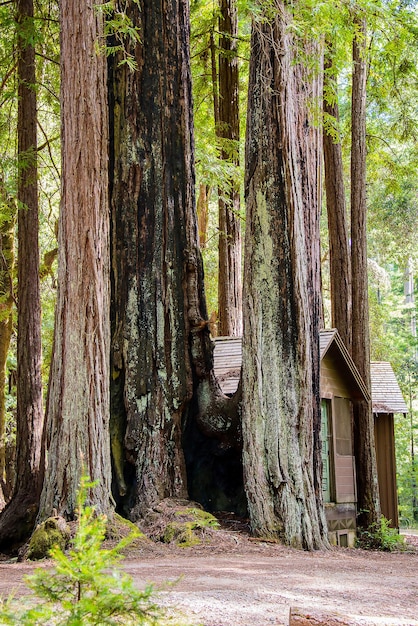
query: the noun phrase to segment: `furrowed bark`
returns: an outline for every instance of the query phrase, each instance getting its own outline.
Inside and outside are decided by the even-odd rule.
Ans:
[[[145,2],[138,6],[131,2],[128,15],[139,29],[140,41],[133,49],[138,68],[135,72],[117,67],[118,59],[110,59],[111,106],[115,114],[111,132],[113,161],[111,185],[112,229],[112,427],[126,452],[119,448],[119,496],[130,490],[124,504],[129,516],[136,520],[154,503],[166,497],[187,496],[185,464],[181,443],[183,414],[192,394],[192,377],[188,344],[189,322],[187,314],[187,270],[189,259],[197,252],[189,247],[186,213],[191,210],[194,200],[191,153],[193,136],[189,112],[190,96],[187,41],[188,32],[187,9],[184,2]],[[198,242],[196,228],[194,246]],[[112,444],[115,458],[116,442]]]
[[[327,546],[327,532],[322,503],[321,480],[319,404],[319,281],[318,166],[320,138],[309,117],[307,109],[308,98],[319,95],[319,85],[310,83],[304,68],[293,56],[294,44],[288,25],[291,18],[283,2],[275,2],[275,14],[262,21],[254,20],[251,51],[246,160],[247,231],[245,253],[243,374],[243,414],[244,476],[252,529],[255,534],[279,539],[290,545],[311,549]]]
[[[34,8],[32,0],[19,0],[17,5],[18,65],[19,86],[18,117],[18,199],[19,203],[18,218],[18,321],[17,344],[17,379],[16,482],[12,497],[0,516],[0,546],[11,549],[24,542],[31,531],[35,522],[43,480],[44,462],[42,451],[43,414],[41,368],[42,351],[41,344],[41,320],[38,235],[39,228],[36,149],[37,145],[36,122],[37,118],[35,60],[35,51],[32,41],[34,25]]]
[[[109,61],[109,78],[111,117],[112,318],[111,383],[112,409],[111,426],[116,498],[121,511],[133,519],[138,519],[152,506],[167,497],[184,497],[188,495],[184,446],[192,448],[194,439],[188,435],[188,444],[184,443],[183,431],[191,428],[191,423],[210,437],[223,437],[224,422],[219,426],[218,388],[213,373],[212,351],[203,287],[203,267],[200,251],[195,208],[192,111],[189,59],[189,25],[188,4],[182,0],[171,2],[145,0],[138,5],[131,1],[127,13],[139,31],[140,41],[128,44],[138,66],[135,72],[119,66],[117,56]]]
[[[61,35],[61,108],[62,130],[62,188],[58,238],[58,290],[55,323],[54,345],[47,405],[47,434],[48,464],[41,500],[39,521],[56,513],[68,519],[74,518],[81,476],[87,475],[98,484],[88,493],[88,501],[100,513],[111,514],[109,422],[109,347],[110,341],[109,292],[108,139],[107,94],[106,85],[106,58],[96,50],[103,37],[103,16],[92,1],[64,0],[60,3]]]
[[[352,275],[352,357],[369,391],[371,390],[370,373],[370,347],[367,258],[367,232],[366,228],[367,216],[366,181],[366,92],[367,70],[366,47],[366,21],[359,15],[353,20],[357,31],[353,41],[352,129],[351,166],[351,253]],[[374,436],[374,426],[371,402],[363,401],[354,403],[354,437],[356,464],[357,490],[359,515],[358,520],[359,525],[366,528],[378,523],[380,518],[380,508]]]

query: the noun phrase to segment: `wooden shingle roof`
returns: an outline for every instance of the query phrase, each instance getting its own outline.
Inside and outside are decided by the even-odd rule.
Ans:
[[[223,392],[229,395],[235,392],[239,383],[242,358],[242,337],[216,337],[214,351],[214,371]],[[323,358],[332,345],[336,345],[341,357],[345,363],[355,381],[365,397],[369,397],[363,381],[354,364],[337,330],[335,329],[320,330],[320,358]]]
[[[235,392],[239,383],[242,358],[242,337],[215,337],[214,358],[214,371],[223,392],[228,395]],[[320,330],[320,358],[322,359],[332,345],[336,345],[352,375],[362,392],[368,396],[365,386],[337,330],[335,329]]]
[[[335,329],[325,329],[320,331],[320,354],[321,360],[325,354],[330,346],[332,342],[336,337],[339,332]]]
[[[390,363],[384,362],[371,362],[372,401],[374,413],[407,413],[407,408]],[[214,354],[214,370],[223,392],[229,395],[235,392],[239,383],[242,358],[242,342],[241,337],[217,337],[215,341]],[[335,344],[360,388],[365,391],[364,384],[337,330],[332,328],[320,331],[320,354],[321,360],[332,346]]]
[[[233,394],[237,389],[239,383],[242,358],[242,341],[241,337],[218,337],[215,339],[214,354],[214,371],[223,393],[227,395]]]
[[[372,395],[373,413],[407,413],[408,410],[392,368],[389,362],[371,362],[371,377]]]

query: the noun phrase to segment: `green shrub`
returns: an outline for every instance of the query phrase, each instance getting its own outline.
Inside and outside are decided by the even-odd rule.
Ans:
[[[49,553],[54,562],[53,569],[39,568],[25,580],[34,595],[18,600],[11,597],[5,601],[0,600],[0,624],[27,626],[49,625],[54,626],[159,625],[167,623],[163,610],[154,603],[152,586],[148,586],[142,591],[135,588],[132,578],[121,571],[118,565],[122,557],[121,552],[136,536],[135,531],[123,539],[112,549],[103,549],[107,521],[106,517],[97,515],[92,507],[85,506],[86,491],[93,485],[83,478],[80,490],[78,504],[78,529],[69,552],[66,555],[60,547],[54,546]]]
[[[357,532],[357,543],[358,547],[366,549],[377,549],[385,551],[392,551],[405,549],[405,539],[399,534],[397,530],[389,526],[391,520],[387,520],[383,515],[378,523],[374,524],[368,529],[363,529],[359,528]]]

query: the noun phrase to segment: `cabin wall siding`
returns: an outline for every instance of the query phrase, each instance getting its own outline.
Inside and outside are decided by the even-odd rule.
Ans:
[[[395,442],[394,431],[394,414],[382,413],[375,416],[375,431],[376,455],[381,511],[385,518],[391,521],[391,526],[395,528],[399,527],[397,496],[396,475]]]
[[[335,395],[341,397],[350,398],[351,394],[347,385],[337,370],[337,365],[332,359],[325,356],[321,362],[321,378],[320,376],[321,384],[321,397],[331,397]]]
[[[345,537],[346,545],[354,545],[356,533],[356,495],[355,462],[352,454],[338,454],[337,450],[342,446],[337,444],[337,436],[341,430],[338,425],[338,418],[347,420],[347,406],[344,407],[344,401],[351,403],[351,399],[357,395],[357,390],[352,389],[352,379],[347,380],[339,373],[344,370],[341,366],[341,361],[330,351],[325,354],[321,360],[320,381],[320,388],[321,398],[330,400],[333,438],[333,451],[334,491],[335,501],[325,505],[325,510],[331,544],[337,545],[342,544],[342,537]],[[352,437],[351,416],[349,416],[348,435]],[[352,452],[352,445],[348,449]],[[347,426],[343,430],[347,431]]]

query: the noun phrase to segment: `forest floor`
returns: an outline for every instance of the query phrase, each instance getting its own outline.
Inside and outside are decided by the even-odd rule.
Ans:
[[[202,544],[188,548],[145,542],[130,549],[123,563],[123,567],[140,587],[151,581],[158,590],[158,602],[179,612],[182,617],[174,617],[173,625],[188,624],[207,626],[249,626],[288,625],[290,606],[305,611],[321,611],[339,615],[344,623],[353,625],[418,626],[418,535],[407,535],[407,551],[389,553],[356,549],[338,548],[310,553],[252,539],[246,531],[229,529],[209,532]],[[0,558],[0,596],[4,597],[13,592],[16,597],[28,593],[22,578],[36,567],[32,562],[12,563]],[[42,564],[47,567],[52,564],[47,561]]]

